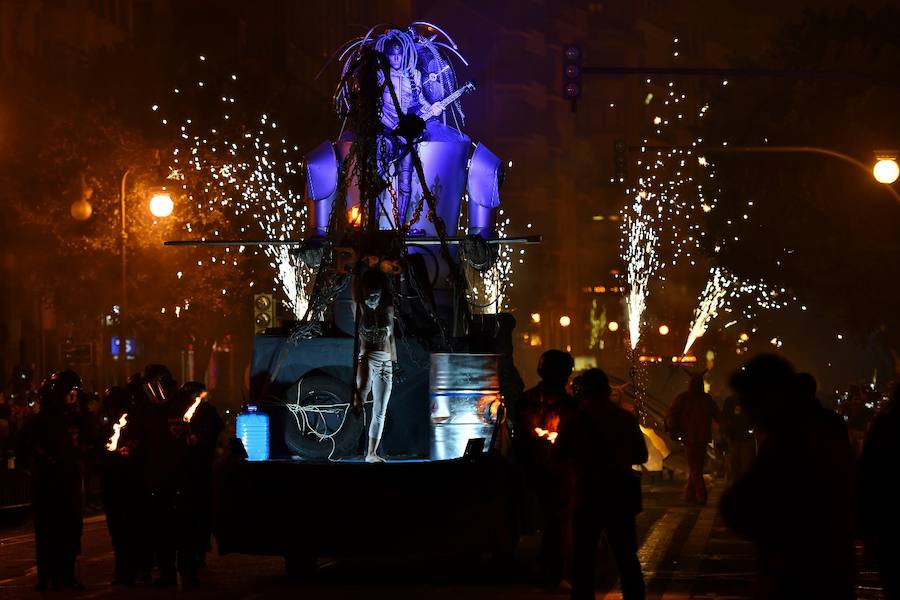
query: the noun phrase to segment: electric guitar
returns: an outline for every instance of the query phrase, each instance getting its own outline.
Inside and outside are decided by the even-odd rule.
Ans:
[[[438,71],[429,73],[427,78],[429,82],[437,82],[438,78],[442,73],[450,68],[450,64],[446,65]]]
[[[433,116],[438,116],[444,109],[455,101],[464,94],[475,90],[476,86],[473,82],[469,81],[461,87],[443,99],[434,103],[427,109],[423,109],[418,112],[418,116],[426,119]]]

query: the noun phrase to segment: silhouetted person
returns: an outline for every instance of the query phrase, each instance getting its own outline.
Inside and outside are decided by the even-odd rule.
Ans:
[[[540,562],[543,569],[544,584],[549,588],[557,587],[562,578],[562,527],[564,508],[562,482],[559,469],[553,455],[553,446],[561,420],[570,414],[575,408],[574,399],[566,392],[566,385],[574,367],[574,361],[569,354],[560,350],[548,350],[539,359],[538,372],[542,380],[538,385],[524,392],[513,410],[513,445],[516,458],[537,495],[543,528],[540,555]]]
[[[729,482],[733,482],[743,474],[751,464],[756,452],[756,443],[748,417],[736,396],[731,395],[726,398],[722,409],[720,430],[727,443],[726,454],[726,478]]]
[[[772,600],[806,598],[829,599],[853,598],[854,587],[853,515],[855,510],[853,464],[846,445],[838,443],[824,420],[811,418],[803,400],[796,397],[796,381],[793,369],[785,360],[773,355],[760,355],[734,373],[730,382],[759,437],[759,452],[752,466],[722,497],[720,512],[726,524],[736,532],[749,538],[760,553],[756,596]]]
[[[900,508],[900,498],[896,479],[897,467],[900,462],[900,382],[895,382],[888,404],[872,423],[862,451],[861,470],[861,536],[865,542],[867,553],[874,558],[880,574],[885,595],[888,600],[900,599]]]
[[[126,389],[121,387],[112,387],[107,390],[103,403],[103,412],[106,417],[106,440],[103,447],[101,489],[107,524],[114,552],[115,566],[112,585],[130,585],[135,583],[141,563],[141,554],[139,546],[143,540],[141,521],[147,517],[143,512],[145,497],[141,473],[132,454],[136,416],[132,398]]]
[[[796,393],[806,416],[819,421],[834,437],[837,443],[846,444],[848,451],[852,452],[849,434],[847,425],[843,418],[834,411],[824,408],[817,397],[817,383],[813,375],[803,372],[796,374],[795,379]]]
[[[80,377],[73,371],[61,371],[53,374],[41,387],[39,393],[40,411],[27,425],[23,435],[23,457],[32,470],[34,523],[38,582],[37,591],[62,588],[84,589],[75,576],[76,557],[80,551],[82,528],[82,513],[81,422],[78,403],[78,392],[81,386]]]
[[[184,568],[191,570],[190,577],[196,578],[196,569],[205,563],[205,554],[211,549],[210,542],[212,527],[212,472],[219,434],[224,428],[224,424],[216,409],[208,400],[204,384],[197,382],[186,382],[179,391],[179,403],[187,409],[199,398],[199,403],[188,424],[187,450],[186,529],[186,540],[179,552],[183,552],[187,555],[180,561]]]
[[[703,474],[706,459],[707,447],[712,438],[712,422],[719,419],[719,409],[712,397],[704,391],[703,376],[705,372],[690,374],[688,390],[678,395],[670,406],[666,419],[667,427],[680,439],[684,446],[688,468],[688,479],[684,492],[684,501],[704,505],[707,501],[707,492]]]
[[[187,432],[187,423],[183,422],[184,409],[176,400],[178,388],[168,369],[162,365],[147,365],[143,380],[143,391],[149,402],[141,412],[139,445],[142,451],[144,484],[149,493],[150,537],[154,558],[159,569],[159,577],[153,584],[158,587],[173,587],[177,585],[176,555],[184,532],[182,524],[185,507]]]
[[[601,533],[605,534],[618,567],[624,600],[642,599],[645,595],[644,581],[637,555],[638,548],[635,517],[641,510],[640,472],[633,471],[632,465],[641,465],[649,459],[643,435],[633,414],[613,404],[610,399],[611,391],[607,375],[599,369],[590,369],[580,376],[579,384],[582,405],[564,419],[557,443],[557,458],[572,463],[574,480],[573,516],[572,521],[573,559],[572,599],[594,599],[594,573],[597,547]]]

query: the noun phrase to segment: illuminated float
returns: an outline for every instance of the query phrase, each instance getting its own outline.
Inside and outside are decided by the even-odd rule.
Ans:
[[[270,459],[236,462],[224,470],[218,485],[217,539],[220,551],[285,555],[290,570],[306,565],[319,554],[365,551],[373,540],[399,550],[439,548],[446,552],[511,553],[517,538],[517,515],[507,511],[521,494],[512,467],[495,452],[505,414],[503,390],[517,374],[511,362],[513,318],[503,311],[501,244],[539,242],[539,236],[499,237],[497,222],[504,163],[484,145],[472,141],[464,132],[463,98],[477,86],[457,79],[455,67],[468,65],[451,37],[434,25],[417,21],[406,28],[379,27],[348,43],[333,56],[342,73],[333,99],[342,124],[338,138],[321,144],[306,155],[305,168],[310,224],[305,240],[266,241],[262,244],[287,245],[302,259],[303,279],[313,282],[298,321],[255,337],[250,394],[257,411],[269,415]],[[380,449],[389,459],[387,465],[367,465],[359,459],[368,428],[370,457],[377,389],[387,389],[387,417]],[[370,400],[359,396],[356,372],[382,377]],[[387,359],[388,339],[396,345],[397,369]],[[380,344],[378,359],[366,354],[368,344]],[[379,518],[348,518],[362,509]],[[373,295],[371,280],[387,282]]]

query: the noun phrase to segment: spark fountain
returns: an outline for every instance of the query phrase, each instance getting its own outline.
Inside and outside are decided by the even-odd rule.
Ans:
[[[646,300],[649,293],[649,283],[659,266],[656,249],[658,239],[653,222],[652,213],[644,210],[644,202],[650,199],[650,195],[642,192],[636,196],[630,210],[624,214],[624,227],[628,234],[627,242],[623,247],[623,258],[627,264],[626,275],[628,284],[627,309],[630,345],[632,350],[636,349],[640,337],[641,319],[646,306]]]
[[[754,319],[758,309],[775,310],[786,308],[790,302],[798,300],[795,296],[791,296],[784,287],[775,288],[763,280],[745,281],[722,267],[713,267],[710,271],[710,277],[704,289],[698,297],[698,307],[695,312],[683,353],[686,354],[698,338],[704,334],[713,320],[723,308],[729,312],[739,311],[742,318],[749,321]],[[734,324],[736,320],[728,322],[727,327]],[[742,306],[734,307],[739,301]]]
[[[244,223],[238,228],[241,234],[257,231],[267,238],[278,240],[303,239],[306,230],[307,210],[301,190],[295,191],[287,181],[301,173],[302,161],[297,147],[282,136],[277,123],[266,114],[257,117],[255,125],[243,123],[237,115],[243,110],[235,87],[239,76],[231,74],[224,78],[203,77],[190,86],[173,88],[171,104],[165,109],[154,103],[152,111],[168,115],[160,119],[164,127],[177,131],[178,137],[170,159],[170,178],[179,184],[183,194],[196,208],[201,217],[184,225],[187,232],[204,235],[204,240],[214,240],[230,233],[219,227],[205,227],[203,215],[224,215],[229,223]],[[312,271],[284,246],[261,246],[261,251],[269,260],[275,285],[280,288],[288,305],[300,317],[306,312]],[[239,266],[235,254],[242,255],[248,249],[240,247],[234,252],[226,247],[222,256],[212,255],[207,263],[197,262],[202,269],[210,264]],[[201,55],[199,62],[202,68],[208,67],[208,60]],[[180,114],[176,119],[168,112]],[[211,105],[215,110],[203,110]]]

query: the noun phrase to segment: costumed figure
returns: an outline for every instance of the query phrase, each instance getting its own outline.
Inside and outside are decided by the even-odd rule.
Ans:
[[[135,421],[134,402],[132,396],[124,387],[112,387],[107,390],[103,402],[103,410],[107,420],[107,439],[102,465],[101,489],[108,529],[113,547],[115,563],[113,585],[130,585],[136,582],[141,563],[141,544],[144,540],[144,531],[141,524],[146,514],[146,494],[134,454],[136,442],[134,434],[135,426],[128,427],[129,417]]]
[[[357,383],[358,399],[364,403],[371,391],[373,399],[372,417],[368,432],[368,443],[365,461],[372,463],[385,461],[377,452],[383,431],[386,412],[392,389],[393,375],[393,364],[398,359],[394,336],[394,310],[386,276],[378,270],[370,269],[362,274],[356,287],[355,301],[356,305],[358,356]]]
[[[189,565],[193,570],[205,565],[205,554],[211,550],[212,515],[210,509],[213,504],[213,466],[219,435],[224,428],[224,423],[215,406],[209,402],[207,390],[203,383],[191,381],[183,384],[178,394],[180,407],[184,407],[182,421],[187,423],[188,429],[187,444],[187,501],[185,542],[178,551],[191,555],[189,561],[182,560],[182,564]]]
[[[143,391],[149,402],[141,413],[138,424],[144,471],[144,482],[149,494],[148,500],[151,516],[151,539],[154,559],[159,569],[159,577],[153,584],[158,587],[175,587],[177,583],[177,571],[181,571],[183,576],[192,573],[192,564],[189,557],[178,553],[184,537],[184,519],[187,506],[186,456],[187,450],[187,424],[183,420],[184,409],[180,404],[177,397],[178,387],[169,370],[164,365],[152,364],[146,367],[143,382]],[[176,556],[181,564],[176,565]]]
[[[385,72],[381,71],[377,74],[379,85],[383,86],[381,123],[383,123],[388,159],[393,165],[398,178],[397,203],[400,226],[406,217],[412,190],[412,157],[409,152],[407,142],[399,128],[401,116],[410,114],[425,118],[438,116],[443,109],[440,104],[431,105],[423,98],[421,74],[416,68],[417,56],[412,38],[407,33],[397,30],[393,30],[380,37],[375,46],[386,57],[389,68],[387,72],[390,78],[391,85],[387,85]],[[401,114],[397,113],[397,104],[394,100],[394,95],[399,103]]]
[[[688,478],[684,492],[685,502],[707,505],[707,490],[703,476],[707,447],[712,438],[712,423],[721,421],[720,410],[711,396],[704,391],[704,382],[703,377],[706,371],[699,373],[686,372],[690,378],[688,390],[678,395],[672,403],[666,416],[666,427],[673,435],[681,440],[684,446],[688,467]]]
[[[23,461],[32,470],[35,544],[38,582],[37,591],[67,587],[78,590],[83,589],[75,574],[76,557],[81,549],[82,519],[82,460],[83,448],[78,400],[82,380],[73,370],[54,373],[39,389],[40,411],[23,432]]]

